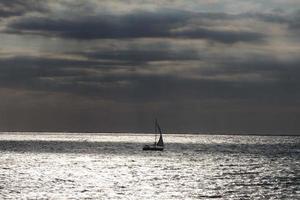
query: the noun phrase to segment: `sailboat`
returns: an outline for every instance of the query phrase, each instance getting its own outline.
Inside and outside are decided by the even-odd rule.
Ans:
[[[160,127],[156,119],[155,122],[155,141],[153,145],[145,145],[143,148],[143,150],[159,151],[163,151],[164,147],[163,137],[162,136],[162,132]],[[159,132],[159,139],[157,143],[156,141],[157,133]]]

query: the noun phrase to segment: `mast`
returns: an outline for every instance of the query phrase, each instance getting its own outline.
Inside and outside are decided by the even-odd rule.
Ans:
[[[155,119],[155,140],[154,144],[156,147],[157,142],[156,144],[157,131],[157,119]]]

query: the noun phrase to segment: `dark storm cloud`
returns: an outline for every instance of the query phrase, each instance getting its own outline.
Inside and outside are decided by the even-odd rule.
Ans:
[[[300,31],[300,9],[299,11],[295,13],[292,17],[292,18],[289,23],[289,27],[294,30]]]
[[[61,59],[52,59],[33,57],[23,56],[25,57],[20,57],[4,58],[0,59],[0,72],[1,70],[0,76],[3,80],[16,81],[24,79],[29,79],[37,77],[65,76],[73,76],[72,71],[66,72],[65,69],[72,67],[72,68],[80,66],[81,67],[88,65],[95,64],[95,62],[85,61],[72,61]]]
[[[282,60],[275,58],[271,56],[261,55],[253,55],[241,60],[233,57],[223,58],[214,62],[218,67],[212,69],[206,68],[201,72],[205,75],[230,74],[249,73],[247,74],[255,73],[259,73],[267,75],[267,73],[269,77],[281,79],[288,74],[292,77],[299,76],[296,72],[300,71],[299,67],[300,61],[299,59],[293,60]]]
[[[104,127],[109,131],[120,130],[144,130],[155,115],[161,116],[172,130],[226,130],[262,130],[266,128],[277,131],[299,129],[300,81],[300,60],[297,56],[299,52],[297,34],[299,30],[300,12],[293,12],[292,4],[274,1],[274,5],[269,3],[243,2],[234,0],[226,1],[192,1],[187,4],[180,1],[149,1],[142,3],[138,1],[102,1],[90,0],[86,1],[44,0],[0,0],[0,45],[0,116],[1,126],[10,130],[100,130]],[[128,129],[130,121],[135,123]],[[272,9],[282,6],[281,10]]]
[[[46,5],[41,1],[35,0],[1,0],[0,3],[0,18],[3,17],[3,18],[7,17],[16,16],[20,16],[28,12],[45,12],[47,9]]]
[[[33,17],[20,19],[8,26],[13,30],[20,31],[39,31],[67,38],[86,39],[116,38],[130,38],[153,37],[165,37],[170,36],[169,29],[176,26],[177,23],[184,23],[187,19],[179,15],[172,14],[158,15],[150,13],[143,13],[138,13],[121,16],[111,15],[101,15],[93,17],[82,17],[70,20],[62,19],[56,19],[44,17]]]
[[[171,74],[139,73],[139,69],[147,68],[151,71],[156,71],[149,66],[139,66],[138,61],[134,71],[132,71],[133,63],[127,66],[113,62],[104,64],[96,61],[83,61],[45,58],[23,57],[16,57],[12,59],[0,59],[1,87],[14,88],[23,88],[28,90],[62,92],[103,98],[121,102],[125,101],[134,102],[163,101],[174,99],[213,99],[217,98],[226,99],[244,99],[256,101],[271,101],[278,99],[286,101],[296,101],[299,97],[299,93],[297,92],[300,88],[299,77],[300,72],[298,68],[300,61],[281,62],[275,59],[270,58],[268,59],[246,60],[242,62],[236,61],[223,60],[222,64],[215,68],[205,68],[192,72],[202,76],[201,80],[191,77]],[[258,81],[255,80],[246,82],[242,80],[234,80],[210,79],[219,75],[246,75],[254,73],[258,74],[262,76],[262,80]],[[274,79],[269,82],[268,79]],[[188,67],[188,60],[186,64]]]
[[[137,49],[133,48],[124,50],[100,51],[102,50],[83,53],[78,53],[94,59],[103,59],[114,60],[129,61],[139,63],[139,62],[156,61],[168,61],[173,60],[171,61],[186,60],[195,60],[199,59],[199,56],[197,51],[193,50],[179,50],[175,51],[170,49],[164,50],[159,49],[159,45],[158,47],[152,50],[141,49]]]
[[[30,17],[19,19],[8,25],[7,33],[32,34],[37,34],[62,37],[65,38],[81,39],[85,40],[96,39],[112,39],[135,38],[180,38],[205,39],[225,43],[262,41],[265,36],[264,34],[260,33],[245,31],[237,31],[210,29],[197,24],[197,28],[187,29],[182,30],[179,28],[191,26],[190,20],[203,18],[214,19],[225,17],[230,18],[228,15],[216,14],[198,14],[185,12],[165,11],[166,12],[161,11],[157,12],[139,12],[123,15],[102,15],[69,19],[59,19],[44,17]]]
[[[92,84],[85,84],[88,86],[81,86],[80,82],[84,81],[85,77],[91,77],[84,82],[88,82],[92,80],[93,73],[88,72],[87,69],[96,68],[102,67],[100,68],[105,71],[107,66],[113,67],[116,63],[105,63],[90,61],[84,61],[60,59],[55,59],[36,57],[15,57],[11,58],[4,58],[0,59],[0,81],[1,87],[15,88],[31,90],[44,91],[61,91],[69,93],[80,93],[81,90],[86,89],[93,89]],[[101,81],[99,78],[99,82]]]
[[[237,42],[262,42],[265,37],[265,35],[261,33],[252,32],[246,31],[225,31],[211,30],[203,28],[198,28],[194,30],[184,31],[182,31],[176,34],[177,35],[184,38],[205,38],[214,41],[225,43],[229,43],[229,44]]]

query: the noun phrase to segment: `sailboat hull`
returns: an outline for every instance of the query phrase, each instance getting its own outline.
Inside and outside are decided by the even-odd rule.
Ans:
[[[143,148],[144,151],[163,151],[164,147],[162,146],[155,146],[145,145]]]

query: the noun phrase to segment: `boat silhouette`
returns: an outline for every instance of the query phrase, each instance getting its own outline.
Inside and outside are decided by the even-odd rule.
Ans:
[[[145,145],[143,148],[143,150],[148,151],[163,151],[164,149],[164,145],[162,133],[161,129],[158,123],[157,119],[155,119],[155,140],[153,145]],[[158,132],[159,132],[159,139],[156,143],[156,140]]]

